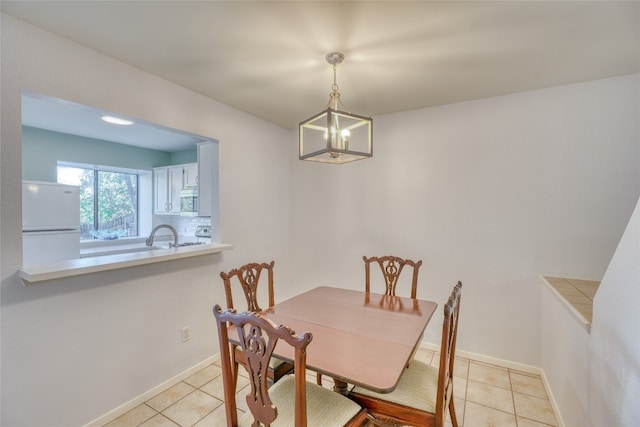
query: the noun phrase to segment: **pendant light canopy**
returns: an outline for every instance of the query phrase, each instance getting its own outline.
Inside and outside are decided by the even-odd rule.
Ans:
[[[333,80],[332,91],[329,96],[329,102],[323,111],[300,123],[299,128],[299,159],[319,162],[340,164],[372,157],[372,119],[345,111],[340,110],[339,106],[346,110],[340,99],[340,95],[336,81],[336,66],[344,60],[344,55],[339,52],[332,52],[326,55],[327,62],[333,66]]]

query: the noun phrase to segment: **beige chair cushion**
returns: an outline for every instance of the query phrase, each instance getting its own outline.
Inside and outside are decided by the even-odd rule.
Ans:
[[[269,367],[274,370],[275,370],[280,366],[287,362],[284,361],[275,357],[271,357],[271,358],[269,361]]]
[[[307,424],[311,427],[342,427],[361,410],[360,406],[342,395],[307,381],[306,385],[307,401]],[[269,388],[269,395],[278,412],[277,419],[270,425],[274,427],[290,427],[294,425],[295,403],[295,383],[293,375],[286,375]],[[249,411],[239,419],[239,427],[251,426],[254,418]],[[240,392],[239,398],[244,400],[244,393]]]
[[[431,366],[419,361],[414,360],[404,372],[402,375],[398,385],[394,391],[386,394],[373,392],[362,387],[355,387],[352,392],[354,393],[370,396],[386,401],[421,410],[426,412],[435,413],[438,375],[438,368]]]

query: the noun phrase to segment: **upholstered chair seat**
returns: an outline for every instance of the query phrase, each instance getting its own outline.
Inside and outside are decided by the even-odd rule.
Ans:
[[[337,393],[307,381],[306,385],[307,419],[308,426],[319,427],[341,427],[347,425],[361,410],[360,406],[341,395]],[[293,375],[286,375],[269,388],[269,395],[278,412],[278,416],[270,427],[290,427],[294,425],[295,405],[295,384]],[[252,414],[248,411],[239,421],[238,426],[243,427],[251,427],[253,420]]]
[[[438,368],[416,360],[414,360],[404,372],[396,388],[393,392],[386,394],[377,393],[362,387],[355,387],[351,392],[384,400],[420,410],[426,412],[435,413],[438,382]]]
[[[362,387],[354,387],[349,393],[349,397],[367,410],[369,418],[375,420],[373,424],[424,427],[445,427],[445,419],[447,410],[450,416],[450,421],[453,427],[458,427],[453,394],[453,374],[462,283],[458,282],[454,287],[444,309],[439,368],[436,368],[419,361],[413,360],[403,372],[396,389],[390,393],[384,394],[373,392]]]

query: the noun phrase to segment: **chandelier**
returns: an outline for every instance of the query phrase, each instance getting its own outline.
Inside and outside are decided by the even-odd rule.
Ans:
[[[372,119],[348,112],[341,100],[336,81],[336,68],[344,59],[344,54],[337,52],[332,52],[326,55],[326,61],[333,66],[333,80],[332,91],[329,96],[329,102],[323,111],[304,121],[299,124],[299,159],[327,163],[340,164],[372,157]]]

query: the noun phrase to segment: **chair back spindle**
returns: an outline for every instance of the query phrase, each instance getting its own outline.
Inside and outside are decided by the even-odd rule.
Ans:
[[[365,292],[370,293],[370,278],[371,280],[370,265],[375,262],[379,267],[383,276],[385,284],[385,295],[396,296],[396,290],[399,278],[405,266],[410,266],[413,270],[411,282],[411,298],[416,299],[419,268],[422,264],[422,260],[415,262],[409,259],[405,259],[395,256],[369,257],[363,256],[365,267]]]
[[[459,281],[455,286],[444,308],[444,314],[441,344],[441,354],[439,367],[438,386],[438,392],[436,402],[436,418],[443,420],[453,397],[453,377],[455,358],[455,351],[457,338],[458,318],[462,285]]]
[[[233,342],[245,354],[247,361],[247,368],[251,387],[246,398],[247,405],[254,419],[254,425],[270,425],[278,416],[277,409],[273,404],[269,396],[267,372],[272,355],[278,340],[282,339],[294,347],[295,385],[295,426],[306,426],[306,384],[305,380],[306,358],[306,348],[312,339],[311,333],[304,332],[298,336],[289,328],[283,325],[277,326],[272,322],[257,315],[249,312],[239,313],[232,309],[224,311],[217,304],[214,308],[220,342],[226,413],[229,427],[237,427],[237,407],[235,401],[235,386],[231,364],[229,330],[236,334],[233,338]]]
[[[232,278],[236,277],[239,284],[244,294],[247,304],[247,310],[253,312],[263,311],[258,302],[258,286],[260,282],[261,275],[265,270],[267,273],[267,277],[269,308],[275,304],[274,297],[274,275],[273,271],[274,265],[274,260],[269,263],[249,263],[228,272],[221,272],[220,275],[224,282],[227,304],[227,308],[234,308],[232,286]]]
[[[247,311],[257,313],[263,310],[258,301],[259,290],[259,285],[264,287],[264,281],[263,273],[267,273],[266,280],[269,308],[275,304],[274,297],[274,260],[269,263],[250,263],[243,265],[228,272],[221,272],[220,275],[224,283],[227,306],[230,309],[234,308],[232,282],[237,283],[242,290],[247,304]],[[291,372],[293,368],[293,364],[278,359],[274,359],[268,369],[268,376],[272,382],[276,382],[285,375]],[[232,362],[235,368],[239,364],[248,369],[247,362],[242,352],[232,344]],[[237,382],[237,377],[238,373],[236,368],[234,372],[234,377]]]

